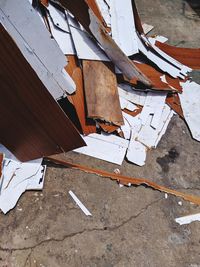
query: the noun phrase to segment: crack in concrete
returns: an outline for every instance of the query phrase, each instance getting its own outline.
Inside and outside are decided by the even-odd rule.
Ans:
[[[157,199],[147,205],[143,208],[136,214],[131,216],[126,220],[122,222],[118,225],[111,226],[100,228],[84,229],[81,231],[65,235],[61,238],[52,238],[43,240],[36,244],[32,246],[20,248],[9,248],[1,247],[0,245],[0,251],[5,252],[7,252],[24,251],[32,249],[28,256],[25,263],[25,265],[30,257],[30,256],[34,249],[44,244],[51,242],[62,242],[69,238],[75,237],[75,236],[83,234],[87,232],[88,233],[98,231],[114,231],[122,227],[128,223],[132,220],[137,218],[144,213],[152,206],[159,202],[159,201],[163,199],[163,197],[158,199]]]

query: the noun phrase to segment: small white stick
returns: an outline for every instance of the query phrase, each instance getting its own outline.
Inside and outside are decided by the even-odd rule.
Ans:
[[[181,225],[188,224],[189,224],[196,221],[200,221],[200,213],[196,214],[195,214],[182,217],[178,218],[175,219],[175,221]]]
[[[70,189],[69,193],[70,195],[79,207],[84,213],[86,216],[92,216],[92,215],[89,211],[77,197]]]

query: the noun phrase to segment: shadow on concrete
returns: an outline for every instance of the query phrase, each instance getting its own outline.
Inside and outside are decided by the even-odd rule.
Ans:
[[[184,0],[185,3],[189,4],[189,5],[198,16],[200,17],[200,0]]]

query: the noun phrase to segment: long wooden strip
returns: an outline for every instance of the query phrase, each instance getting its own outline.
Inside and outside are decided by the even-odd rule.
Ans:
[[[83,0],[74,0],[72,1],[60,0],[61,5],[69,10],[77,19],[88,32],[93,35],[93,36],[103,48],[107,55],[111,60],[122,72],[129,80],[133,79],[135,77],[144,84],[149,87],[152,85],[150,80],[137,68],[134,64],[123,52],[114,41],[109,34],[107,30],[99,19],[95,14],[92,8],[91,1]]]
[[[124,125],[122,113],[120,105],[118,93],[116,76],[114,73],[114,65],[110,62],[93,61],[83,60],[83,67],[84,83],[86,99],[87,107],[87,114],[89,118],[105,120],[105,121],[110,122],[116,125]]]
[[[156,46],[161,49],[161,50],[174,58],[178,61],[187,66],[192,68],[193,69],[200,69],[200,48],[195,48],[197,49],[191,48],[184,48],[171,46],[165,43],[162,43],[158,41],[156,41]]]
[[[0,23],[0,66],[1,86],[0,109],[0,120],[1,124],[0,139],[3,144],[21,161],[25,161],[50,155],[53,153],[60,153],[64,151],[68,151],[86,145],[71,122],[48,91],[24,57],[18,47],[2,25]]]
[[[184,200],[192,202],[192,203],[200,205],[200,197],[186,194],[157,184],[153,182],[146,179],[129,177],[101,170],[91,168],[81,165],[71,163],[66,160],[59,155],[55,156],[46,157],[46,159],[55,163],[58,164],[65,166],[69,168],[76,169],[89,173],[98,175],[102,177],[109,178],[113,180],[115,180],[122,184],[127,185],[137,185],[137,186],[141,185],[145,185],[150,187],[156,190],[160,191],[183,198]]]
[[[86,118],[86,112],[85,99],[84,90],[83,77],[82,70],[78,65],[76,56],[74,56],[68,55],[67,58],[69,62],[68,63],[66,67],[66,70],[70,76],[71,76],[74,81],[76,85],[76,90],[74,94],[68,96],[69,101],[73,104],[80,122],[82,130],[85,135],[87,135],[91,133],[96,133],[96,123],[92,119]]]

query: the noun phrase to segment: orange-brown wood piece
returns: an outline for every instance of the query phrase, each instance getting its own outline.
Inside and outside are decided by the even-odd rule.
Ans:
[[[200,69],[200,48],[195,49],[193,48],[184,48],[171,46],[165,43],[162,43],[158,41],[156,41],[156,46],[166,53],[174,58],[181,63],[193,69]]]
[[[180,85],[180,79],[178,78],[173,78],[169,75],[160,71],[156,69],[152,66],[145,63],[139,63],[134,61],[134,63],[137,67],[139,69],[152,81],[153,87],[150,89],[155,90],[160,90],[173,91],[182,92],[182,88]],[[132,85],[136,87],[137,87],[137,81],[136,79],[132,79],[131,82]],[[166,79],[167,83],[162,82],[160,77],[163,75],[164,74],[165,74]],[[171,88],[172,87],[174,88]]]
[[[163,192],[180,197],[187,201],[200,205],[200,197],[191,195],[174,190],[163,186],[146,179],[141,178],[129,177],[118,174],[108,172],[103,170],[95,169],[85,166],[68,162],[64,156],[62,155],[55,155],[57,156],[52,156],[45,158],[48,160],[57,164],[59,164],[66,167],[83,171],[87,173],[95,174],[96,175],[106,178],[110,178],[110,179],[118,181],[120,184],[129,185],[129,184],[138,186],[141,185],[145,185],[159,191]]]
[[[172,93],[174,94],[169,94],[166,99],[166,102],[170,107],[171,108],[179,115],[183,118],[184,118],[183,112],[180,101],[179,95],[176,93]]]
[[[95,61],[83,60],[83,67],[84,85],[86,98],[87,108],[87,114],[89,118],[104,120],[104,121],[112,123],[116,125],[123,125],[124,123],[121,109],[119,99],[116,76],[114,72],[114,65],[110,62],[105,62]]]
[[[67,56],[68,63],[65,69],[72,78],[74,81],[76,85],[76,89],[75,93],[69,96],[68,97],[69,101],[73,104],[80,122],[82,130],[85,135],[96,132],[96,123],[92,119],[88,119],[86,115],[86,108],[85,101],[84,88],[82,70],[79,66],[78,63],[76,56],[70,55]]]

